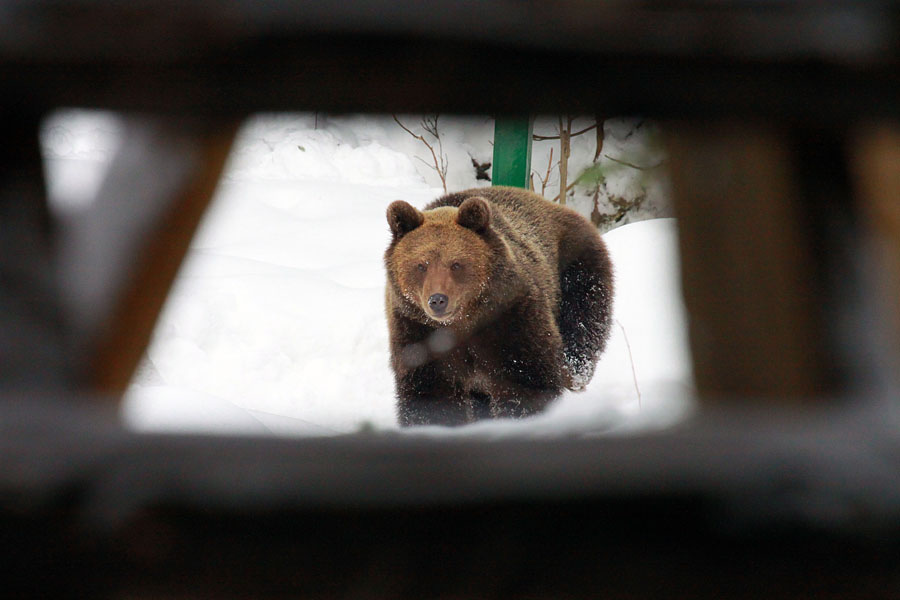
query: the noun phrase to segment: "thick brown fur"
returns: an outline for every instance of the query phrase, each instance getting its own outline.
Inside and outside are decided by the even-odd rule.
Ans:
[[[457,424],[488,417],[523,416],[538,412],[565,389],[581,390],[589,381],[609,335],[612,315],[613,273],[607,250],[595,227],[577,213],[519,188],[495,187],[469,190],[440,197],[421,211],[402,201],[393,202],[386,213],[393,237],[384,257],[387,272],[386,309],[390,338],[391,362],[395,376],[399,420],[403,426],[428,423]]]

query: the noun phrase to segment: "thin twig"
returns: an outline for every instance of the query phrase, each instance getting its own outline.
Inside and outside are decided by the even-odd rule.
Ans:
[[[538,141],[555,140],[560,138],[560,135],[550,136],[533,135],[532,138],[534,141]],[[594,124],[581,130],[577,132],[571,133],[569,137],[573,137],[581,135],[597,127],[599,123],[594,123]]]
[[[440,157],[441,169],[441,178],[445,194],[447,191],[446,185],[447,163],[445,160],[445,155],[443,152],[442,140],[439,134],[437,126],[438,115],[435,115],[433,123],[433,136],[437,139],[439,147],[438,152]]]
[[[655,165],[647,166],[642,166],[636,165],[620,159],[615,158],[607,154],[604,154],[604,157],[616,163],[632,168],[639,170],[651,170],[660,167],[664,161],[659,163]]]
[[[629,133],[625,135],[623,139],[628,139],[639,129],[644,125],[646,119],[639,119],[636,123],[629,132]]]
[[[563,117],[559,115],[559,137],[560,143],[559,174],[560,186],[557,202],[561,205],[565,205],[568,191],[567,176],[568,178],[568,160],[570,156],[571,131],[572,127],[573,117],[566,114],[566,125],[563,124]]]
[[[423,137],[414,133],[404,125],[402,123],[396,116],[397,115],[392,115],[393,118],[398,125],[413,137],[424,141]]]
[[[639,406],[640,409],[642,407],[641,396],[638,384],[631,347],[624,327],[618,319],[614,319],[619,326],[622,332],[627,348],[632,371],[634,385],[637,395]]]
[[[394,115],[391,116],[399,126],[413,137],[421,141],[428,149],[432,156],[434,165],[428,165],[428,163],[421,159],[427,165],[435,170],[441,179],[443,189],[446,194],[447,190],[446,177],[447,169],[447,165],[444,159],[440,137],[437,133],[437,116],[432,122],[428,122],[427,118],[423,118],[423,127],[438,140],[441,157],[440,162],[435,152],[433,146],[421,135],[415,134],[408,128]],[[427,127],[433,126],[433,132]]]
[[[541,177],[540,173],[534,172],[538,177],[542,183],[541,194],[543,197],[547,185],[549,181],[551,171],[553,164],[553,148],[551,148],[546,173],[544,177]]]
[[[597,127],[596,132],[596,138],[595,151],[592,163],[596,163],[602,151],[604,139],[604,127],[602,126],[604,122],[601,118],[597,117],[596,120]]]

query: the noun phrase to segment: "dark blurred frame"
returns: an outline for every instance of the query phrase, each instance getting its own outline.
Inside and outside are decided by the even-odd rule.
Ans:
[[[684,2],[432,3],[370,1],[332,7],[282,2],[6,1],[0,7],[10,26],[0,30],[0,277],[0,554],[15,576],[4,589],[27,594],[181,597],[649,597],[667,593],[695,597],[894,597],[900,590],[900,474],[895,412],[900,238],[900,16],[891,2]],[[223,166],[238,121],[252,112],[274,110],[519,114],[567,111],[605,116],[639,114],[663,121],[672,167],[693,358],[700,405],[698,417],[671,431],[634,437],[529,441],[444,440],[365,434],[325,440],[287,440],[187,435],[138,435],[121,428],[114,407],[146,345],[163,300]],[[128,114],[125,144],[94,208],[76,219],[52,219],[47,210],[36,134],[41,115],[58,106],[108,107]]]

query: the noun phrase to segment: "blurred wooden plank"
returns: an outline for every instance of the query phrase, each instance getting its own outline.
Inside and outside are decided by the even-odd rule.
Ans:
[[[168,208],[138,251],[136,262],[129,271],[130,279],[119,294],[116,305],[100,328],[100,336],[90,358],[87,377],[89,386],[99,392],[117,397],[125,391],[138,364],[147,347],[158,317],[197,227],[213,195],[230,150],[237,128],[232,122],[222,122],[218,126],[196,129],[192,135],[199,153],[193,170],[169,202]]]
[[[17,27],[0,28],[0,97],[28,98],[45,106],[93,106],[135,111],[232,115],[264,110],[296,110],[526,114],[569,112],[658,115],[767,114],[822,121],[861,113],[898,115],[900,104],[897,7],[881,2],[682,2],[625,0],[613,3],[566,0],[550,3],[487,1],[473,7],[452,0],[424,3],[407,0],[369,0],[323,5],[305,2],[301,11],[288,1],[232,2],[225,9],[210,0],[137,0],[126,3],[114,0],[6,0],[2,15]]]
[[[882,286],[874,292],[883,295],[880,301],[884,302],[886,317],[890,322],[894,351],[900,350],[900,122],[887,122],[861,128],[853,141],[853,151],[851,158],[857,191],[856,195],[867,228],[874,233],[879,270],[878,281]]]
[[[661,54],[680,58],[704,52],[734,57],[870,58],[875,53],[897,52],[890,16],[896,12],[890,2],[874,1],[819,0],[815,2],[723,0],[704,2],[660,0],[619,0],[613,3],[561,0],[550,3],[512,3],[501,0],[479,1],[478,10],[454,0],[359,0],[341,3],[304,2],[300,11],[294,2],[279,0],[229,2],[225,7],[213,0],[75,0],[3,0],[4,17],[19,26],[0,30],[0,54],[76,61],[106,59],[135,62],[196,58],[204,49],[226,47],[245,41],[292,32],[309,35],[327,31],[346,32],[359,36],[393,34],[451,39],[499,40],[525,47],[562,47]],[[124,29],[130,36],[111,35]]]
[[[689,315],[689,330],[696,383],[701,397],[757,399],[764,396],[788,403],[828,391],[821,349],[823,338],[813,244],[804,218],[801,191],[794,176],[795,160],[786,131],[759,123],[717,123],[673,125],[667,133],[680,238],[684,297]]]
[[[126,431],[103,410],[53,396],[23,401],[0,394],[0,561],[12,573],[33,573],[37,564],[41,577],[20,577],[6,597],[59,598],[59,588],[76,598],[522,598],[534,599],[658,598],[661,590],[680,590],[685,598],[897,598],[897,557],[900,553],[900,486],[895,467],[900,441],[890,419],[848,421],[846,410],[810,411],[801,419],[789,408],[767,407],[698,419],[688,426],[636,436],[565,436],[537,439],[374,434],[300,439],[269,437],[140,434]]]
[[[44,107],[83,106],[137,112],[238,116],[261,111],[301,111],[410,113],[423,112],[486,114],[594,113],[666,117],[776,116],[814,123],[841,122],[858,115],[896,117],[900,112],[900,60],[858,67],[839,64],[810,65],[804,62],[728,60],[718,55],[691,57],[676,61],[667,56],[522,48],[497,42],[394,37],[360,38],[333,35],[266,39],[239,43],[194,62],[120,64],[113,61],[38,64],[0,60],[0,95],[27,97]],[[495,63],[509,65],[499,72],[489,67]]]
[[[0,136],[3,140],[0,150],[0,385],[6,388],[45,389],[49,387],[65,387],[71,383],[72,370],[67,350],[64,323],[58,301],[60,296],[55,274],[53,227],[46,203],[43,168],[38,135],[40,115],[12,100],[10,104],[0,101]]]

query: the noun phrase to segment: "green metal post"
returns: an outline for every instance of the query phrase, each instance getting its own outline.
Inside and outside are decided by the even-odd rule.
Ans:
[[[533,125],[533,119],[529,117],[520,118],[512,117],[500,117],[495,120],[495,127],[492,172],[492,186],[509,186],[529,188]]]

